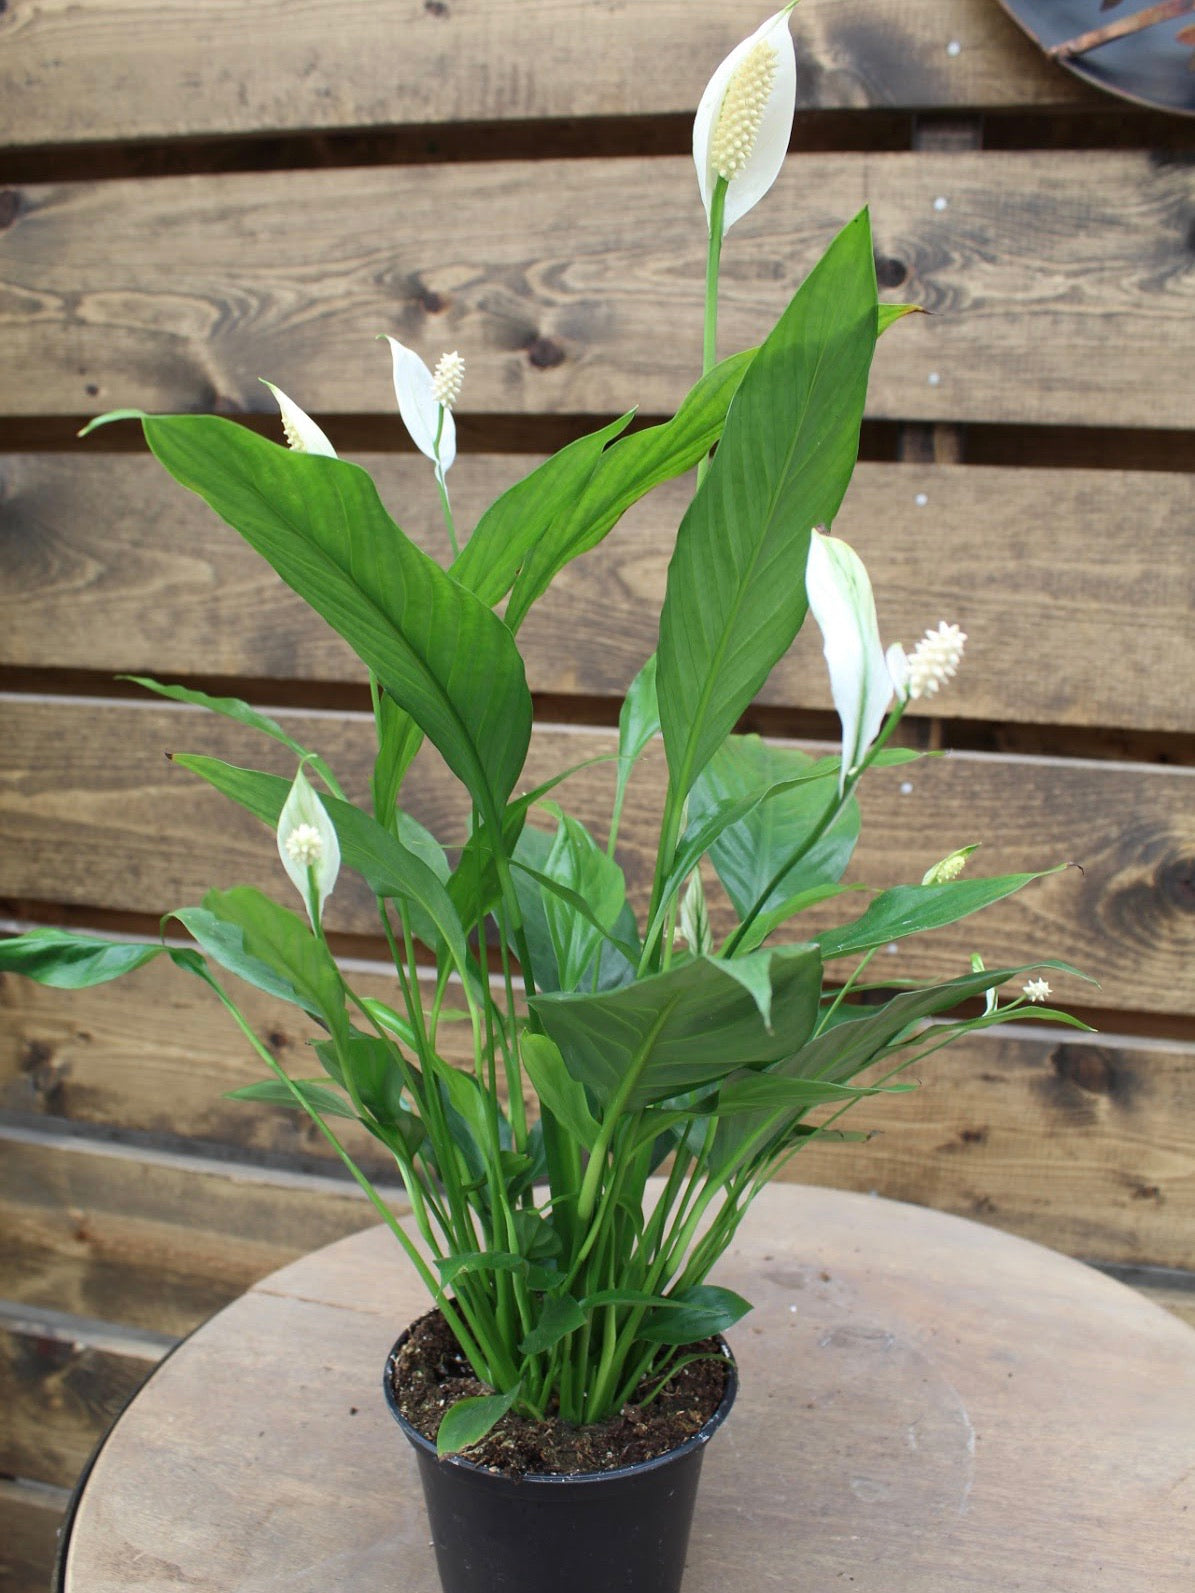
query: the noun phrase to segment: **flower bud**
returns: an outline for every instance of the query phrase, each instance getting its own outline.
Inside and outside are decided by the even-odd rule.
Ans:
[[[437,381],[419,355],[392,337],[386,337],[392,349],[394,387],[401,419],[416,447],[437,465],[437,473],[442,477],[454,461],[456,452],[455,422],[450,407],[444,404],[437,390]],[[458,355],[459,373],[463,378],[464,363]]]
[[[296,403],[272,383],[262,379],[264,385],[269,388],[279,406],[285,438],[290,448],[294,451],[336,458],[335,450],[324,432]]]
[[[300,767],[280,815],[277,836],[279,854],[286,872],[303,899],[313,926],[317,925],[327,898],[332,894],[340,867],[340,848],[335,828],[320,799]],[[311,884],[315,886],[313,904]]]
[[[806,574],[808,603],[822,632],[832,694],[843,728],[843,747],[839,786],[841,792],[850,773],[858,766],[881,727],[893,693],[892,677],[880,642],[874,598],[865,567],[853,550],[843,541],[816,530],[811,535]]]

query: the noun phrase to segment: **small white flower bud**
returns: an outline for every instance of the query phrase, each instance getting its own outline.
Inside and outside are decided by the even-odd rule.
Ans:
[[[322,913],[325,902],[334,889],[340,865],[340,849],[336,830],[323,804],[300,768],[280,815],[277,834],[278,852],[288,876],[302,898],[314,925]],[[314,903],[312,899],[312,875],[314,883]]]
[[[967,637],[956,625],[948,625],[942,620],[936,630],[928,630],[908,659],[908,697],[913,700],[933,695],[945,681],[955,675]]]
[[[454,351],[442,355],[436,366],[433,377],[433,390],[436,400],[447,409],[452,409],[459,399],[465,373],[465,361],[458,352]]]
[[[922,878],[922,885],[942,884],[958,878],[962,873],[969,856],[975,850],[975,846],[968,846],[959,849],[946,856],[928,870]]]
[[[1027,982],[1022,988],[1024,994],[1031,1003],[1043,1002],[1051,995],[1051,988],[1046,980],[1039,978]]]

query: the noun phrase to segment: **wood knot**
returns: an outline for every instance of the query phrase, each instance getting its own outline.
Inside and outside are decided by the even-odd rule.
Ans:
[[[1156,876],[1157,886],[1170,904],[1181,912],[1195,912],[1195,858],[1180,858],[1171,860],[1159,867]]]
[[[433,315],[442,313],[448,307],[448,300],[441,294],[429,288],[420,287],[418,291],[418,303],[425,313]]]
[[[1116,1069],[1109,1054],[1097,1047],[1068,1045],[1056,1046],[1051,1055],[1050,1060],[1057,1078],[1075,1085],[1089,1094],[1113,1095],[1117,1088]]]
[[[52,1049],[40,1040],[29,1040],[22,1046],[17,1063],[22,1071],[28,1073],[36,1072],[51,1062],[53,1054]]]
[[[986,1143],[990,1132],[986,1126],[976,1128],[964,1128],[959,1133],[959,1140],[965,1144],[981,1144]]]
[[[527,346],[527,354],[530,364],[538,369],[544,370],[556,367],[565,362],[566,354],[561,345],[552,339],[536,335]]]
[[[878,286],[882,288],[896,288],[905,283],[908,277],[908,266],[902,261],[876,253],[875,258],[875,267]]]
[[[424,9],[428,14],[438,18],[447,18],[450,14],[449,5],[443,0],[424,0]]]

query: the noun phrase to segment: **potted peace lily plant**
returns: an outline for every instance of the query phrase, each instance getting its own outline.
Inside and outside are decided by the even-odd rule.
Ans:
[[[447,1593],[495,1587],[676,1590],[703,1444],[728,1411],[736,1381],[721,1334],[750,1306],[708,1278],[761,1187],[810,1140],[863,1138],[839,1127],[841,1112],[956,1036],[1022,1015],[1074,1022],[1044,1003],[1053,962],[987,969],[976,957],[947,982],[872,987],[865,972],[877,947],[960,919],[1038,877],[959,878],[969,847],[814,933],[801,914],[836,897],[860,827],[855,788],[866,771],[916,756],[890,744],[906,707],[954,675],[965,637],[943,622],[911,650],[881,648],[868,576],[852,550],[828,533],[851,478],[875,340],[906,308],[878,304],[867,213],[842,228],[759,348],[715,362],[719,258],[725,232],[770,189],[786,153],[795,101],[795,65],[786,7],[735,49],[714,74],[697,113],[693,146],[709,234],[703,373],[671,421],[632,433],[629,414],[569,445],[504,494],[458,539],[447,487],[463,361],[451,353],[432,371],[391,339],[400,415],[433,466],[454,553],[444,570],[393,523],[369,478],[276,388],[289,449],[215,416],[140,417],[151,450],[180,483],[203,496],[355,650],[370,679],[377,751],[367,806],[349,800],[326,761],[246,703],[146,681],[151,690],[223,713],[283,743],[298,763],[293,780],[195,755],[173,759],[275,829],[280,860],[302,900],[291,908],[247,887],[215,892],[171,915],[192,944],[127,944],[43,929],[0,944],[0,965],[53,985],[99,984],[162,954],[212,987],[269,1073],[238,1096],[293,1105],[314,1119],[417,1269],[435,1310],[401,1339],[387,1368],[387,1395],[418,1451]],[[698,486],[677,532],[655,651],[629,688],[620,719],[612,814],[601,836],[556,804],[566,775],[515,796],[532,732],[532,705],[516,638],[527,613],[565,563],[595,546],[636,499],[695,466]],[[841,754],[818,758],[733,731],[811,608],[820,627],[843,735]],[[396,971],[390,1003],[359,994],[328,948],[323,914],[342,867],[366,880]],[[660,736],[667,769],[650,897],[633,904],[616,856],[620,812],[636,760]],[[292,1003],[317,1024],[320,1077],[290,1077],[250,1025],[217,969]],[[404,778],[425,737],[466,789],[473,819],[450,853],[400,805]],[[411,1208],[400,1223],[334,1130],[344,1117],[360,1121],[392,1156]],[[472,1066],[450,1066],[442,1046],[448,993],[468,1017]],[[716,944],[704,892],[716,875],[734,924]]]

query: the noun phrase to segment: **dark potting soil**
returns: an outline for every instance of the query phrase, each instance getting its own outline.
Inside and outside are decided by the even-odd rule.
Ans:
[[[508,1412],[484,1439],[463,1453],[473,1463],[509,1474],[574,1474],[615,1469],[663,1455],[700,1430],[715,1412],[725,1392],[727,1370],[714,1338],[685,1347],[681,1355],[709,1351],[719,1358],[695,1360],[680,1369],[646,1407],[632,1403],[601,1422],[578,1427],[553,1416],[541,1423]],[[435,1309],[414,1323],[395,1364],[394,1385],[401,1414],[425,1437],[434,1443],[444,1411],[459,1399],[493,1392],[477,1379],[440,1312]],[[659,1375],[645,1379],[636,1396],[646,1397]]]

